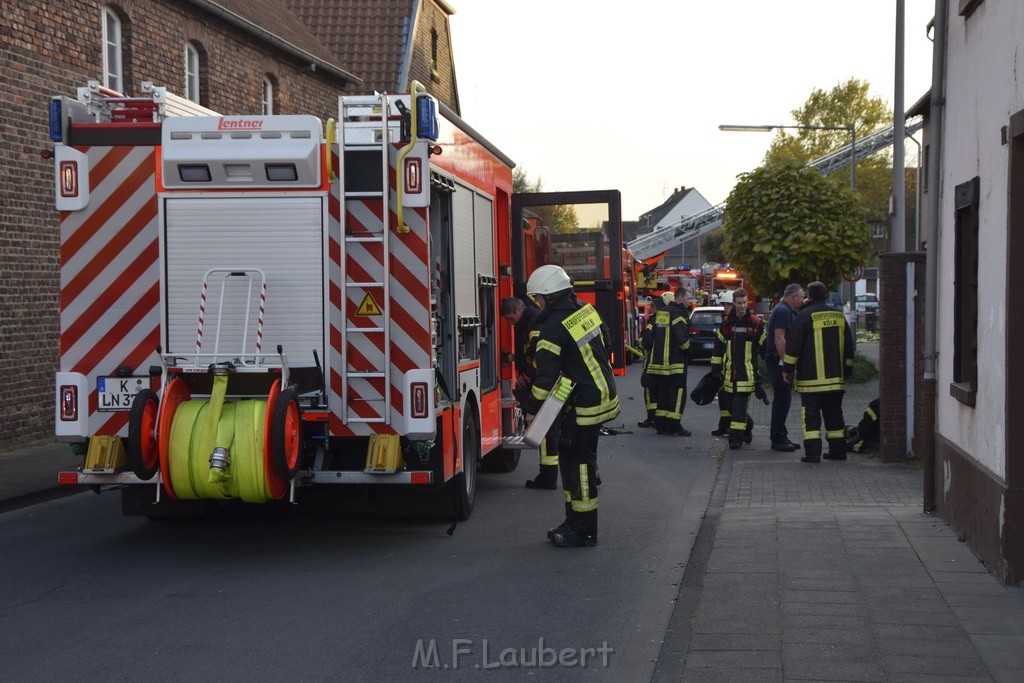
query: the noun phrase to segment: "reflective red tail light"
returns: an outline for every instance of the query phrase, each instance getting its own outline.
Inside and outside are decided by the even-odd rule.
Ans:
[[[425,418],[429,416],[428,392],[428,387],[426,382],[415,382],[410,385],[410,416],[413,418]]]
[[[61,385],[59,394],[60,396],[60,417],[61,421],[76,421],[78,418],[78,387],[74,385]]]

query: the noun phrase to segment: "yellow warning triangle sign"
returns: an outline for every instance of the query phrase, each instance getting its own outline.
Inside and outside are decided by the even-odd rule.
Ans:
[[[366,293],[356,312],[356,315],[363,316],[378,316],[383,314],[381,309],[370,293]]]

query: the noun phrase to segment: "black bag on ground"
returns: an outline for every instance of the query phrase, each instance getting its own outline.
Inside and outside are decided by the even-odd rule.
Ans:
[[[723,379],[721,374],[714,371],[711,371],[702,378],[697,384],[690,395],[691,400],[698,405],[707,405],[713,402],[723,383]]]

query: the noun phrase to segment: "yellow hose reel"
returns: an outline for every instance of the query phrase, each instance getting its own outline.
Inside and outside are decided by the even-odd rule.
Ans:
[[[161,401],[153,390],[142,390],[135,398],[129,420],[128,465],[140,479],[147,480],[160,470],[164,490],[173,499],[234,499],[255,503],[284,498],[289,483],[298,472],[301,441],[301,422],[297,396],[291,388],[281,390],[280,379],[274,382],[266,400],[226,400],[229,376],[214,369],[213,386],[209,399],[192,399],[189,389],[180,378],[171,379],[164,391]]]

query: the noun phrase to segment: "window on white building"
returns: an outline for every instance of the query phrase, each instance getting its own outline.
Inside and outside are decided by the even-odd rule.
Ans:
[[[184,51],[185,66],[184,94],[186,98],[196,103],[200,103],[200,62],[199,51],[193,42],[186,42]]]
[[[963,402],[972,405],[978,385],[978,327],[979,237],[980,178],[973,179],[955,187],[954,250],[954,307],[953,386],[951,390],[953,395]]]
[[[101,14],[102,36],[102,82],[104,86],[122,93],[123,85],[122,54],[123,52],[121,22],[114,10],[109,7],[103,7]]]

